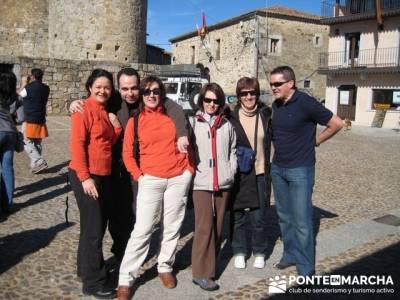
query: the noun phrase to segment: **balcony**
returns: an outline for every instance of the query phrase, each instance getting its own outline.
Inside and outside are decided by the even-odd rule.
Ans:
[[[375,17],[376,12],[375,7],[375,0],[323,0],[321,4],[321,10],[322,22],[327,24],[340,21],[350,21]],[[382,15],[400,14],[400,0],[381,0],[381,5]]]
[[[319,63],[319,71],[340,70],[353,70],[353,71],[366,69],[381,68],[388,69],[399,68],[400,64],[399,53],[399,47],[392,48],[385,48],[371,49],[359,50],[357,57],[351,58],[347,51],[337,52],[321,53]]]

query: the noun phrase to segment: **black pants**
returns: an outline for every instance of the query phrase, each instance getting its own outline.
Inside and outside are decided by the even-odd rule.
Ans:
[[[89,292],[97,291],[103,287],[107,278],[102,248],[103,240],[108,218],[107,211],[107,206],[110,201],[110,180],[109,176],[102,176],[90,175],[95,182],[100,197],[96,200],[86,195],[83,190],[82,184],[78,178],[75,171],[69,169],[69,175],[70,184],[75,196],[80,213],[80,234],[77,259],[77,272],[82,281],[84,291]]]
[[[132,207],[133,200],[133,196],[130,175],[123,166],[113,166],[110,180],[111,182],[111,200],[107,210],[109,211],[110,217],[108,227],[110,233],[113,240],[111,251],[119,261],[121,261],[134,224],[134,215]]]

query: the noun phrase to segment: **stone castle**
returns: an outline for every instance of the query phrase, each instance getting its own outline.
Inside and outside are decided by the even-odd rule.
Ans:
[[[66,112],[66,104],[69,100],[85,96],[84,83],[91,70],[96,67],[102,67],[116,73],[121,66],[132,66],[144,73],[150,72],[156,67],[143,64],[146,58],[146,34],[147,0],[0,0],[0,69],[12,69],[18,77],[29,72],[31,68],[36,67],[42,68],[45,73],[44,81],[50,86],[51,90],[48,111],[56,113]]]

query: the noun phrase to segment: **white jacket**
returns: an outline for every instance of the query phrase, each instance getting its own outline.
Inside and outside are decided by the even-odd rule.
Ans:
[[[230,122],[225,118],[223,114],[210,118],[209,115],[199,111],[195,116],[190,118],[190,122],[194,133],[194,146],[196,161],[196,173],[194,179],[194,183],[193,190],[198,190],[217,191],[221,189],[228,189],[233,185],[235,173],[237,169],[236,146],[236,134]]]

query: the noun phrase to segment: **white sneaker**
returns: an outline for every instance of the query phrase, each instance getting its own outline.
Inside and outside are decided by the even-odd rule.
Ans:
[[[234,263],[234,267],[238,269],[244,269],[246,267],[245,256],[243,255],[237,255],[236,257],[235,255]]]
[[[265,267],[265,260],[264,256],[255,256],[254,263],[253,262],[253,267],[256,268],[261,269]]]

